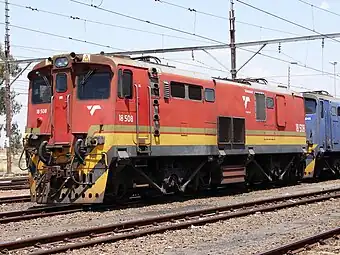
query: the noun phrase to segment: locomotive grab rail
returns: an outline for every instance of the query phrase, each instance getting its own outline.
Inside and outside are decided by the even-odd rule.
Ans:
[[[67,103],[66,108],[67,108],[66,111],[67,109],[66,115],[67,113],[67,125],[68,127],[72,126],[70,124],[70,94],[68,94],[66,100],[66,105]]]
[[[54,107],[54,96],[51,96],[51,100],[50,113],[51,127],[55,126],[54,125],[53,116],[54,118],[54,109],[53,111]]]
[[[136,139],[137,151],[139,147],[139,93],[138,84],[134,84],[134,86],[136,89]]]
[[[148,90],[149,102],[149,127],[150,143],[150,151],[151,153],[152,141],[152,94],[151,90],[152,90],[151,86],[148,86]]]

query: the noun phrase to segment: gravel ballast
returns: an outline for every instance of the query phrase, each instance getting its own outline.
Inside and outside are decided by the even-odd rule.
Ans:
[[[120,241],[115,243],[98,245],[94,247],[66,252],[66,254],[78,255],[107,254],[165,254],[169,255],[186,254],[208,254],[212,255],[223,254],[253,254],[270,249],[288,243],[337,227],[340,221],[340,199],[332,199],[328,201],[281,210],[275,212],[271,212],[243,217],[201,226],[194,226],[188,229],[167,232],[163,234],[158,234],[142,237],[136,239]]]
[[[339,187],[340,180],[309,184],[304,184],[276,189],[256,191],[232,196],[203,198],[171,203],[147,206],[136,208],[129,208],[118,210],[112,210],[104,212],[81,212],[44,218],[39,218],[32,220],[4,224],[0,225],[0,240],[4,241],[10,241],[18,239],[49,234],[64,231],[69,231],[79,229],[85,227],[98,226],[106,224],[122,222],[127,220],[138,219],[157,216],[168,213],[181,212],[210,207],[218,205],[224,205],[252,201],[256,199],[260,199],[292,194],[315,191]],[[11,210],[14,210],[11,204]],[[32,203],[25,203],[25,205]]]

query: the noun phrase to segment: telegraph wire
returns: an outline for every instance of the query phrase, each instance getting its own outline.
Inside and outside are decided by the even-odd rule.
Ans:
[[[302,0],[296,0],[298,1],[305,4],[310,6],[319,10],[322,10],[323,11],[337,16],[340,17],[340,14],[326,9],[316,6],[306,1]]]
[[[160,0],[155,0],[155,2],[157,2],[165,4],[182,9],[204,15],[212,17],[229,21],[229,18],[227,17],[221,16],[206,12],[200,11],[195,8],[186,7],[181,5],[171,3],[166,1]],[[283,33],[293,35],[300,35],[298,34],[297,34],[281,30],[277,29],[254,24],[240,21],[234,21],[237,23],[250,26],[255,27],[262,29]]]
[[[207,41],[198,40],[193,39],[184,37],[166,34],[149,31],[140,29],[117,25],[111,23],[107,23],[99,21],[82,18],[78,16],[72,15],[68,15],[60,13],[50,11],[36,8],[31,6],[26,6],[18,4],[10,3],[8,4],[11,5],[15,7],[21,8],[35,12],[45,13],[48,14],[65,18],[73,20],[77,20],[86,22],[94,24],[106,26],[123,29],[133,31],[145,33],[162,36],[179,39],[191,41],[201,42],[205,42]],[[4,3],[4,1],[0,1],[0,3]],[[205,39],[208,41],[212,41],[209,39]]]
[[[90,7],[106,12],[116,15],[124,17],[130,19],[155,26],[181,33],[207,40],[217,43],[225,43],[205,36],[179,29],[175,28],[165,25],[147,20],[146,20],[129,15],[117,12],[109,9],[103,8],[93,4],[89,4],[75,0],[69,0],[74,3]]]
[[[304,29],[320,35],[325,36],[325,37],[335,41],[339,43],[340,43],[340,41],[336,39],[328,37],[328,36],[317,31],[313,29],[307,27],[295,22],[289,20],[278,15],[277,15],[265,10],[263,10],[253,5],[247,3],[240,0],[235,0],[239,3],[256,10],[260,12],[264,13],[268,15],[276,18],[291,24]]]

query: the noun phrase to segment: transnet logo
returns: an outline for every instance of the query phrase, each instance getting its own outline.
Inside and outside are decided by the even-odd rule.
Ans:
[[[242,96],[243,102],[244,100],[244,106],[246,110],[249,102],[250,102],[250,98],[247,96]]]
[[[91,116],[93,116],[96,110],[98,110],[102,109],[100,105],[88,105],[87,108],[89,111]]]

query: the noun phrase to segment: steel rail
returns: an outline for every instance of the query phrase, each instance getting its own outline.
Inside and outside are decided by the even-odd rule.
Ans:
[[[4,178],[0,179],[0,190],[7,190],[16,189],[14,190],[21,189],[25,189],[29,188],[29,186],[28,177],[20,177],[18,178],[12,178],[14,179],[8,178]]]
[[[31,200],[31,199],[30,195],[24,195],[22,196],[16,196],[4,197],[0,197],[0,204],[7,203],[25,202],[30,202]]]
[[[53,254],[63,252],[72,249],[82,248],[92,246],[96,244],[112,242],[125,239],[138,237],[149,234],[160,233],[166,231],[186,228],[192,225],[202,225],[232,218],[245,216],[253,214],[257,212],[267,212],[327,200],[331,198],[340,198],[340,188],[326,190],[267,199],[232,205],[222,206],[181,213],[169,214],[140,220],[136,220],[96,227],[86,228],[68,232],[63,232],[50,235],[29,238],[0,244],[0,252],[4,251],[15,250],[26,248],[30,248],[38,245],[41,249],[30,254]],[[42,244],[53,244],[54,248],[44,249]],[[89,236],[92,240],[75,240],[78,238],[84,238]],[[72,241],[73,244],[56,243]]]
[[[256,255],[280,255],[288,253],[291,254],[291,252],[296,251],[300,249],[305,247],[305,246],[314,244],[322,240],[331,238],[334,236],[340,235],[340,227],[336,228],[328,231],[308,237],[304,239],[298,240],[298,241],[283,245],[283,246],[272,249],[265,252],[261,252]]]
[[[83,206],[74,204],[74,205],[53,206],[38,208],[29,209],[21,211],[19,210],[15,211],[3,212],[0,213],[0,224],[2,224],[12,222],[17,222],[27,220],[54,216],[62,214],[68,214],[83,211]]]

